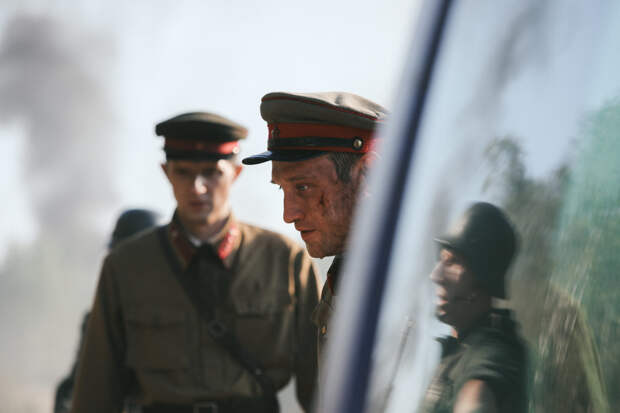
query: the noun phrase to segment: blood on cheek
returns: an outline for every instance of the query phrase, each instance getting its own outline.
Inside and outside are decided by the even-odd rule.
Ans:
[[[329,211],[330,207],[332,204],[329,200],[327,196],[326,197],[325,192],[322,192],[319,197],[317,205],[321,212],[321,214],[325,216]]]

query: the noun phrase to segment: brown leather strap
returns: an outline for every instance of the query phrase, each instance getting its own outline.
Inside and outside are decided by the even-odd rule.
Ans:
[[[165,227],[160,227],[159,232],[160,241],[172,268],[172,272],[199,314],[207,324],[207,329],[212,339],[222,347],[254,377],[261,387],[264,397],[260,399],[270,409],[265,412],[279,412],[279,406],[276,394],[276,389],[270,377],[266,375],[261,365],[241,346],[236,337],[226,325],[216,318],[212,300],[205,300],[198,288],[192,282],[188,274],[183,272],[174,256],[172,249],[167,239]],[[227,271],[222,265],[222,271]],[[191,265],[187,270],[192,271]]]

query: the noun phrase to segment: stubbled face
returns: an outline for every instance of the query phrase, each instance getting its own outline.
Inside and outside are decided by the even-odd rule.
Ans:
[[[173,191],[177,204],[177,211],[182,222],[191,231],[194,226],[210,225],[226,217],[229,212],[229,195],[231,187],[241,170],[241,166],[235,165],[227,160],[199,161],[171,160],[162,166],[167,177],[172,186]]]
[[[473,274],[467,268],[463,257],[459,254],[447,249],[441,249],[438,261],[430,276],[431,280],[437,285],[436,291],[438,302],[437,300],[436,316],[443,322],[456,328],[462,324],[462,320],[466,320],[470,316],[472,301],[476,299],[479,290],[476,285]]]
[[[283,218],[285,222],[294,224],[295,228],[299,231],[310,255],[319,258],[343,253],[349,231],[354,208],[357,183],[354,178],[351,182],[343,183],[338,179],[334,163],[325,155],[307,160],[295,162],[272,162],[272,183],[280,186],[284,195],[284,207]]]

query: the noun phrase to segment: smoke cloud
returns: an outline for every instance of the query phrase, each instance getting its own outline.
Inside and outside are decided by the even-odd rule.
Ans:
[[[20,14],[9,21],[0,39],[0,129],[10,122],[16,122],[23,127],[24,150],[19,185],[26,193],[38,228],[36,240],[29,246],[11,248],[0,271],[0,310],[2,351],[0,355],[0,397],[3,401],[2,411],[10,412],[51,411],[54,384],[70,369],[72,353],[75,349],[81,313],[90,303],[99,264],[105,242],[94,223],[115,208],[116,195],[111,180],[114,116],[105,93],[105,76],[109,68],[112,49],[104,37],[95,35],[76,26],[50,18]]]

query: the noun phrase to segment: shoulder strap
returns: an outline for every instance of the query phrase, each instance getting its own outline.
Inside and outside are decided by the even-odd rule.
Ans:
[[[196,289],[190,285],[188,277],[184,277],[180,264],[175,256],[166,234],[167,227],[163,226],[158,229],[159,238],[167,259],[171,266],[175,277],[200,315],[207,324],[207,329],[213,340],[228,351],[230,355],[240,363],[246,370],[250,372],[261,386],[265,397],[275,397],[276,389],[270,378],[264,374],[264,371],[256,361],[245,351],[229,328],[214,317],[214,309],[205,301],[200,299]]]

